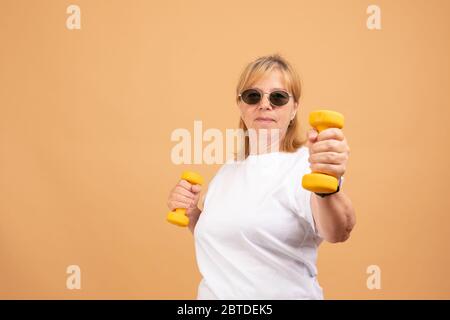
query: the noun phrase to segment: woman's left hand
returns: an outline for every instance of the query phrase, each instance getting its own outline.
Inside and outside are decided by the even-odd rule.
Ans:
[[[314,129],[310,129],[308,132],[308,141],[306,146],[309,148],[309,157],[310,167],[312,172],[320,172],[331,175],[339,179],[340,177],[344,175],[349,157],[350,151],[347,141],[341,129],[335,128],[328,128],[319,133]]]

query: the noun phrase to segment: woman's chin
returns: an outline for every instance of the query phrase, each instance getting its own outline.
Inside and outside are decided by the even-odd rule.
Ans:
[[[278,128],[275,127],[270,125],[262,125],[264,126],[259,126],[255,128],[257,132],[258,131],[270,131],[270,132]]]
[[[252,128],[258,135],[261,134],[271,137],[279,137],[281,134],[281,132],[279,128],[274,125],[263,125],[256,127]]]
[[[274,121],[255,121],[254,124],[254,128],[257,129],[273,129],[277,127],[277,123]]]

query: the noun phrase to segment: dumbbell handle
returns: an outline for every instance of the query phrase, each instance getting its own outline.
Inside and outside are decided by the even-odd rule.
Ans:
[[[327,174],[316,172],[312,172],[312,173],[304,175],[302,179],[302,187],[312,192],[319,193],[331,193],[337,190],[338,184],[338,179],[335,177]],[[319,133],[324,130],[328,128],[337,128],[341,129],[344,125],[344,116],[337,112],[329,110],[318,110],[310,113],[309,118],[309,122],[312,127],[316,129]]]
[[[169,212],[167,215],[167,221],[173,224],[178,226],[185,227],[189,225],[189,219],[186,215],[186,209],[184,208],[178,208],[173,211]],[[192,184],[196,184],[201,185],[203,184],[203,178],[198,174],[194,172],[190,171],[186,171],[181,175],[181,179],[187,181]]]

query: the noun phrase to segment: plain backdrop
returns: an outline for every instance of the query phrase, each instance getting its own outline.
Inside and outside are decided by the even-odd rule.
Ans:
[[[201,120],[204,128],[237,128],[239,114],[235,104],[235,85],[245,64],[262,55],[277,53],[284,55],[299,71],[304,88],[299,112],[302,134],[306,134],[308,112],[323,107],[345,114],[344,131],[351,149],[343,190],[351,198],[357,214],[357,224],[349,241],[339,244],[324,243],[319,249],[319,278],[326,299],[450,298],[450,214],[449,174],[450,103],[450,1],[279,0],[213,1],[207,0],[175,1],[101,0],[53,1],[1,0],[0,11],[0,298],[52,298],[195,299],[200,276],[196,263],[193,238],[189,231],[166,223],[168,193],[185,169],[196,170],[209,181],[221,165],[175,165],[171,160],[171,133],[180,127],[193,131],[194,120]],[[81,269],[81,290],[66,289],[66,267],[77,264]],[[81,8],[81,30],[66,29],[67,8],[72,3]],[[382,30],[369,30],[366,26],[368,5],[380,6]],[[367,268],[373,264],[381,268],[381,290],[367,289]]]

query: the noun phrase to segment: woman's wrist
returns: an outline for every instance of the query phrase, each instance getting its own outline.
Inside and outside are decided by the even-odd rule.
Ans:
[[[330,195],[337,193],[342,189],[342,186],[344,178],[343,176],[340,176],[338,180],[338,183],[337,190],[333,192],[329,193],[318,193],[316,192],[315,194],[323,198]]]
[[[201,210],[197,207],[196,207],[187,215],[189,219],[189,224],[188,226],[191,232],[194,233],[194,230],[198,220],[201,213]]]

